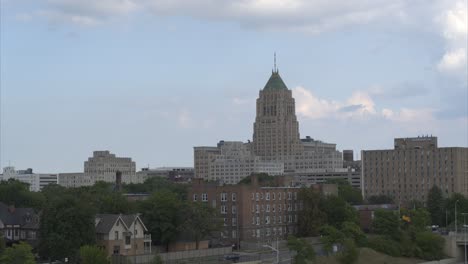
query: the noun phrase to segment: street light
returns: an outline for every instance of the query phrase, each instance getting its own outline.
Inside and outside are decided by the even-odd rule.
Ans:
[[[459,201],[460,200],[456,200],[455,205],[455,235],[457,235],[457,204]]]
[[[466,217],[465,217],[468,213],[462,213],[464,220],[464,226],[463,224],[464,230],[464,249],[465,253],[464,258],[464,263],[467,264],[467,248],[466,231]]]
[[[263,247],[265,247],[269,248],[274,251],[276,252],[276,263],[279,264],[279,251],[278,238],[276,238],[276,247],[278,248],[275,248],[269,245],[263,245]]]

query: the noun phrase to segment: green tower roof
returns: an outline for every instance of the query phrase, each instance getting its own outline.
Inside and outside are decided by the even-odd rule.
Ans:
[[[273,71],[271,76],[266,84],[264,88],[264,90],[288,90],[287,86],[285,84],[281,78],[278,71]]]

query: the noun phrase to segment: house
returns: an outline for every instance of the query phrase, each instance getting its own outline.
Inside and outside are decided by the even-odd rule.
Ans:
[[[121,214],[99,214],[95,216],[95,225],[97,244],[109,255],[139,255],[147,253],[151,253],[151,236],[143,222],[138,214],[125,215]]]
[[[385,210],[396,211],[398,210],[398,206],[393,204],[378,204],[374,205],[356,205],[352,206],[358,211],[360,225],[362,230],[366,232],[370,232],[372,228],[373,218],[374,220],[374,214],[376,210]]]
[[[7,244],[10,245],[17,242],[22,241],[28,242],[32,247],[36,246],[38,241],[39,225],[39,216],[33,208],[16,208],[12,205],[9,206],[1,202],[0,203],[0,232],[2,232]]]

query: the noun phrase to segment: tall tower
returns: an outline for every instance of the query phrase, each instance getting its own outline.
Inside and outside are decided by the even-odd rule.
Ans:
[[[295,112],[295,103],[291,90],[289,90],[281,78],[276,67],[276,58],[275,65],[271,76],[263,89],[259,93],[259,97],[256,102],[256,117],[254,127],[252,150],[255,154],[265,160],[273,160],[285,162],[285,168],[289,168],[294,167],[294,159],[297,155],[301,155],[303,151],[303,147],[300,140],[299,130],[299,126]]]

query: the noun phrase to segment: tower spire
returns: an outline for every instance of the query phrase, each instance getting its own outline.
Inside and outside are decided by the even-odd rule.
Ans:
[[[276,52],[274,52],[274,66],[273,71],[274,73],[278,73],[278,71],[276,63]]]

